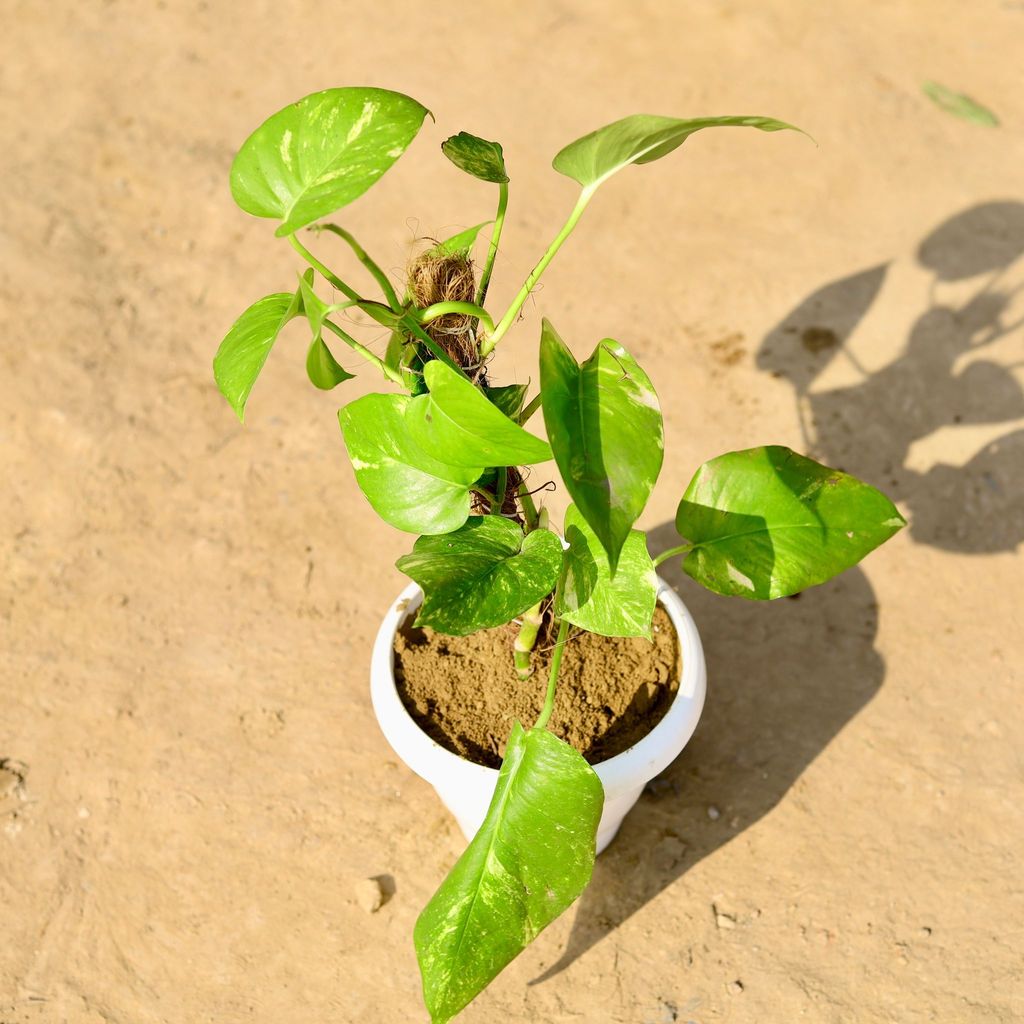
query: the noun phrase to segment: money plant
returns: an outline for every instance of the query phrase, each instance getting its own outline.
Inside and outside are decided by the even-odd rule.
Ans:
[[[537,394],[522,382],[497,383],[488,372],[491,354],[517,323],[527,299],[595,196],[618,172],[666,157],[702,129],[739,126],[773,133],[793,126],[760,115],[680,119],[646,115],[628,116],[570,143],[554,157],[553,168],[580,186],[576,205],[500,316],[488,309],[489,288],[509,199],[509,178],[501,144],[460,131],[441,143],[441,154],[473,179],[466,188],[473,201],[497,193],[494,218],[433,246],[413,258],[402,281],[394,282],[345,226],[324,220],[361,196],[402,156],[421,128],[429,110],[405,94],[374,88],[335,88],[310,95],[271,116],[244,141],[230,171],[231,192],[242,211],[279,222],[275,234],[294,248],[304,267],[289,289],[257,299],[233,324],[213,360],[217,385],[239,417],[272,347],[289,320],[304,319],[310,335],[305,368],[314,387],[343,390],[358,365],[386,388],[348,402],[339,411],[341,430],[357,483],[370,508],[388,524],[417,538],[396,565],[424,590],[417,623],[453,636],[518,623],[508,654],[523,683],[547,688],[539,719],[513,726],[489,811],[478,833],[418,918],[413,935],[427,1008],[434,1023],[450,1020],[583,891],[591,876],[604,791],[584,757],[548,730],[562,654],[570,629],[618,637],[650,637],[656,601],[656,565],[673,558],[696,583],[723,595],[759,600],[779,598],[823,582],[854,564],[905,524],[885,495],[845,473],[775,445],[717,455],[699,467],[681,494],[675,521],[681,543],[652,559],[638,522],[663,462],[663,423],[658,396],[646,372],[620,341],[603,338],[581,359],[546,318],[540,329]],[[338,238],[375,292],[367,295],[310,250],[327,235]],[[553,478],[552,460],[571,501],[558,533],[535,498],[537,481]],[[531,657],[542,626],[554,635],[549,678],[531,679]],[[358,325],[371,327],[376,338],[357,339]],[[470,258],[479,235],[480,259]]]

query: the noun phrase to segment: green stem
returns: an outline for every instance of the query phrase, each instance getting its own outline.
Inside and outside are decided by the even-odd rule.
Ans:
[[[526,521],[527,533],[537,528],[539,520],[538,512],[527,487],[525,483],[520,483],[518,491],[521,504]]]
[[[287,237],[290,244],[321,276],[350,299],[356,302],[362,302],[362,298],[358,293],[339,278],[307,250],[293,233]]]
[[[352,349],[366,360],[376,366],[383,373],[385,377],[401,387],[405,386],[402,378],[398,371],[387,366],[380,358],[337,325],[328,319],[324,319],[323,324],[345,342]]]
[[[495,514],[500,514],[505,501],[507,490],[507,467],[498,467],[497,478],[497,485],[494,506],[492,510]]]
[[[569,625],[568,621],[563,619],[560,624],[551,663],[548,686],[545,702],[540,715],[534,727],[539,728],[546,728],[551,716],[554,707],[555,691],[562,655],[568,632]]]
[[[654,566],[657,567],[669,559],[679,555],[685,556],[693,549],[694,545],[690,543],[685,543],[676,547],[666,550],[653,559]]]
[[[440,360],[463,376],[469,378],[465,372],[423,329],[410,314],[401,319],[399,327],[414,335],[431,353],[434,357]]]
[[[415,311],[415,316],[418,322],[422,324],[430,322],[442,316],[450,314],[461,314],[476,318],[481,321],[489,331],[493,331],[494,323],[489,313],[479,305],[460,301],[444,301],[432,305],[420,310]]]
[[[594,193],[588,189],[584,189],[568,219],[546,251],[527,278],[525,283],[494,331],[484,341],[481,347],[481,358],[487,357],[515,320],[538,280],[558,250],[571,233]]]
[[[401,305],[390,281],[382,269],[367,253],[351,233],[339,226],[334,224],[315,225],[311,230],[319,232],[324,230],[334,233],[345,241],[352,249],[357,258],[366,268],[377,281],[390,307],[396,312],[401,311]]]
[[[518,418],[519,425],[525,425],[527,422],[542,404],[542,397],[539,393],[535,398],[530,401],[520,414]]]
[[[478,289],[476,301],[481,307],[485,301],[493,269],[506,212],[508,200],[508,182],[499,183],[499,201],[485,264]]]
[[[543,599],[523,614],[521,627],[514,643],[514,662],[518,677],[521,681],[525,681],[532,674],[531,655],[536,643],[538,633],[543,620],[542,613]]]
[[[473,484],[471,490],[485,498],[493,508],[496,501],[496,495],[487,489]]]

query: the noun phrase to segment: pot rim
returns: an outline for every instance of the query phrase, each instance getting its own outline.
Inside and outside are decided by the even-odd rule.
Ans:
[[[607,800],[619,792],[638,788],[666,769],[688,742],[700,717],[706,690],[706,668],[701,642],[694,620],[679,595],[659,576],[657,599],[668,614],[676,630],[682,667],[677,692],[667,712],[650,732],[626,750],[592,766],[604,786]],[[424,594],[416,583],[410,583],[390,606],[378,631],[372,654],[371,699],[379,725],[392,748],[412,770],[433,785],[457,771],[495,782],[499,770],[478,764],[449,751],[426,734],[407,711],[395,685],[393,641],[398,628],[420,605]]]

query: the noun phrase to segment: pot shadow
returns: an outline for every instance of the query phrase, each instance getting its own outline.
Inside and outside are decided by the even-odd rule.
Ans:
[[[687,577],[675,563],[667,563],[658,570],[667,583],[679,591],[699,627],[708,667],[709,696],[694,736],[677,760],[648,786],[610,847],[597,859],[592,883],[582,896],[563,956],[532,983],[553,977],[681,877],[695,864],[727,843],[770,811],[829,742],[878,692],[884,676],[884,660],[874,647],[879,608],[867,577],[858,567],[830,582],[789,599],[764,603],[723,597],[704,590]],[[670,522],[649,533],[650,549],[659,552],[679,542]]]
[[[792,384],[807,455],[878,485],[908,509],[912,541],[963,554],[1011,551],[1024,540],[1024,430],[1011,422],[1024,416],[1024,393],[1011,367],[983,357],[988,346],[1024,327],[1008,316],[1009,306],[1024,285],[1010,280],[1024,251],[1024,202],[1002,201],[978,204],[944,221],[919,244],[915,259],[931,276],[929,292],[905,341],[882,368],[869,371],[847,344],[876,302],[888,276],[889,263],[857,271],[815,289],[764,337],[756,357],[757,367]],[[805,769],[881,688],[886,666],[874,645],[879,610],[868,577],[858,567],[786,601],[758,602],[714,596],[685,577],[677,561],[663,565],[660,573],[683,596],[699,627],[708,663],[709,697],[694,737],[674,764],[648,786],[614,842],[596,863],[593,880],[581,899],[564,954],[532,984],[553,977],[705,858],[775,808]],[[925,472],[910,465],[911,446],[939,430],[963,424],[1007,425],[1004,433],[959,466],[938,461]],[[853,385],[829,389],[816,385],[825,368],[837,357],[849,361],[859,378]],[[671,523],[649,533],[649,549],[656,553],[680,542]],[[937,294],[950,282],[961,285],[957,302],[940,301]]]

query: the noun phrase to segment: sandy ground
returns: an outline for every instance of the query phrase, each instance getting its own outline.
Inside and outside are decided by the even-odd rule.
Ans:
[[[592,890],[464,1014],[469,1022],[1008,1022],[1023,1017],[1021,545],[1024,534],[1022,91],[1024,4],[1011,0],[885,2],[409,4],[4,2],[0,68],[2,309],[0,565],[0,1016],[3,1024],[423,1021],[410,928],[462,846],[456,829],[426,786],[398,763],[375,728],[366,687],[370,644],[382,611],[403,583],[392,562],[411,542],[370,517],[346,463],[334,414],[342,395],[314,393],[304,378],[301,326],[282,337],[240,428],[211,382],[211,354],[237,313],[258,296],[293,286],[297,262],[269,225],[238,212],[226,188],[232,152],[263,116],[327,85],[372,84],[410,92],[437,113],[403,161],[344,220],[397,273],[414,234],[440,235],[490,217],[493,192],[453,170],[436,146],[461,128],[503,141],[513,180],[511,209],[493,295],[507,302],[573,202],[573,186],[548,166],[562,144],[624,113],[765,113],[801,124],[818,140],[735,131],[698,135],[670,160],[620,176],[595,201],[495,362],[504,381],[533,376],[540,313],[549,314],[579,354],[607,334],[628,343],[658,385],[667,414],[667,466],[644,520],[664,548],[675,502],[697,463],[724,450],[771,441],[813,451],[890,490],[914,525],[848,576],[794,600],[761,607],[712,597],[673,575],[701,626],[709,658],[710,701],[695,739],[600,860]],[[929,78],[968,92],[997,111],[1003,126],[989,130],[939,112],[920,92]],[[358,904],[359,881],[379,875],[394,895],[372,916]],[[347,398],[374,384],[362,373]]]

